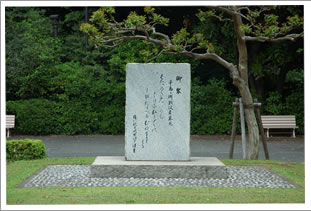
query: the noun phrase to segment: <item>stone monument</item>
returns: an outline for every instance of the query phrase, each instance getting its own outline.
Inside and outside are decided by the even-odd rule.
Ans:
[[[125,129],[125,160],[155,160],[186,161],[190,159],[190,101],[191,77],[190,64],[184,63],[153,63],[145,64],[131,63],[126,65],[126,106]]]
[[[182,63],[138,64],[127,64],[126,71],[126,105],[125,128],[125,159],[121,156],[115,156],[111,157],[103,156],[97,156],[91,167],[91,177],[98,178],[210,178],[223,179],[228,177],[227,169],[225,168],[223,163],[216,158],[210,157],[190,157],[190,85],[191,77],[190,64]]]

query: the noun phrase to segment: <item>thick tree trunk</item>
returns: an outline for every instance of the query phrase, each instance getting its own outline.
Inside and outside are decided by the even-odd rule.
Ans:
[[[234,75],[233,73],[233,83],[239,90],[240,94],[242,98],[242,101],[245,106],[244,106],[246,125],[247,123],[248,134],[247,139],[248,143],[247,154],[247,159],[251,159],[254,160],[258,159],[259,149],[259,131],[258,126],[255,115],[254,108],[253,106],[249,106],[253,104],[253,100],[248,86],[247,86],[245,82],[238,74],[238,70],[236,70]]]
[[[252,106],[253,102],[252,96],[249,89],[248,82],[248,58],[247,49],[244,32],[241,32],[242,20],[240,15],[237,14],[233,16],[234,23],[234,27],[236,32],[237,38],[237,44],[239,55],[238,70],[238,74],[233,79],[233,84],[239,89],[242,100],[245,110],[245,119],[247,124],[248,132],[247,142],[248,141],[247,159],[258,159],[259,149],[259,133],[258,126],[255,115],[254,111],[254,107]]]
[[[255,115],[253,106],[250,107],[246,105],[251,105],[253,102],[253,100],[248,87],[246,86],[240,89],[240,93],[242,98],[242,102],[245,104],[244,108],[245,114],[245,118],[247,125],[248,131],[248,135],[247,139],[248,143],[247,155],[247,159],[258,159],[259,149],[259,133],[258,126]]]

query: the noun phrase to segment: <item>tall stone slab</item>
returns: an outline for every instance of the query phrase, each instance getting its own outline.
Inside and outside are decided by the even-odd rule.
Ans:
[[[132,63],[127,65],[126,70],[126,106],[125,129],[125,159],[129,160],[190,160],[190,86],[191,77],[190,64],[184,63],[137,64]]]

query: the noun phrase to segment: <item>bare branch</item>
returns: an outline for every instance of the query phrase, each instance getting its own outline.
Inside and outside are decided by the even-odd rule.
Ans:
[[[212,17],[214,17],[218,19],[218,20],[222,22],[226,21],[233,22],[233,20],[229,18],[223,18],[220,16],[216,15],[212,15]]]
[[[209,8],[215,9],[221,11],[222,11],[232,16],[236,14],[236,12],[234,10],[227,8],[219,6],[206,6]]]
[[[169,36],[166,35],[162,33],[156,31],[154,27],[152,29],[154,35],[159,36],[167,40],[168,44],[170,44],[171,46],[172,43],[169,37]]]
[[[227,69],[231,72],[235,71],[236,67],[234,64],[228,62],[218,55],[214,53],[207,52],[203,54],[196,53],[188,51],[179,51],[175,52],[166,52],[169,54],[175,54],[173,55],[179,54],[184,55],[188,57],[192,58],[196,60],[202,60],[209,59],[214,61],[221,65]]]
[[[190,50],[192,51],[189,52],[194,52],[196,50],[201,49],[197,47],[194,48]]]
[[[150,63],[148,62],[152,61],[156,59],[163,53],[167,50],[166,49],[162,49],[157,55],[150,59],[145,62]]]
[[[242,8],[238,8],[234,6],[232,9],[229,7],[212,6],[206,6],[209,8],[215,9],[226,13],[227,14],[232,15],[230,16],[239,15],[243,18],[250,22],[251,22],[248,17],[247,17],[243,14],[240,12],[238,11]],[[229,21],[233,22],[233,20],[226,18],[228,19],[221,20],[221,17],[217,17],[216,15],[213,16],[217,18],[221,21]]]
[[[172,50],[174,52],[169,52],[167,53],[176,54],[181,54],[186,56],[197,60],[210,59],[215,61],[223,66],[232,72],[236,67],[233,64],[226,61],[221,57],[218,55],[213,53],[207,52],[203,54],[196,53],[192,52],[197,48],[192,49],[192,51],[188,51],[185,49],[181,51],[176,50],[175,46],[171,44],[170,40],[168,38],[168,43],[161,40],[151,38],[146,36],[140,35],[134,35],[132,36],[124,36],[108,39],[101,39],[100,41],[102,46],[106,47],[111,48],[115,47],[121,44],[121,42],[128,40],[133,40],[137,39],[144,40],[151,42],[160,46],[164,48],[160,53],[158,56],[164,52],[168,51],[168,49]],[[162,38],[163,36],[165,34],[162,34]]]
[[[239,11],[243,10],[247,10],[249,14],[251,11],[249,8],[250,7],[238,7],[237,10]]]
[[[288,40],[291,41],[295,41],[297,38],[304,37],[304,33],[303,32],[299,34],[291,34],[281,37],[274,38],[268,37],[263,37],[261,36],[257,37],[245,36],[245,40],[247,41],[251,41],[268,42],[279,42]]]
[[[118,42],[130,40],[134,40],[136,39],[149,41],[156,44],[162,46],[160,47],[172,46],[160,40],[155,39],[151,38],[147,39],[149,38],[147,36],[139,35],[134,35],[132,36],[123,36],[110,39],[106,39],[108,40],[102,38],[100,41],[101,42],[103,46],[108,46],[115,47],[119,45],[119,43],[116,44],[115,42]],[[111,44],[113,45],[108,45]]]
[[[268,11],[273,9],[273,6],[260,6],[259,16],[262,12]]]

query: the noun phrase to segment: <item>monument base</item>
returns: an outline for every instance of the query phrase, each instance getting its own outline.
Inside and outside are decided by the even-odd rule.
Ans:
[[[205,178],[226,179],[228,176],[227,170],[224,164],[215,157],[191,157],[189,161],[126,161],[124,157],[119,156],[107,157],[102,157],[100,156],[96,158],[91,167],[91,177],[100,178],[145,178]]]

